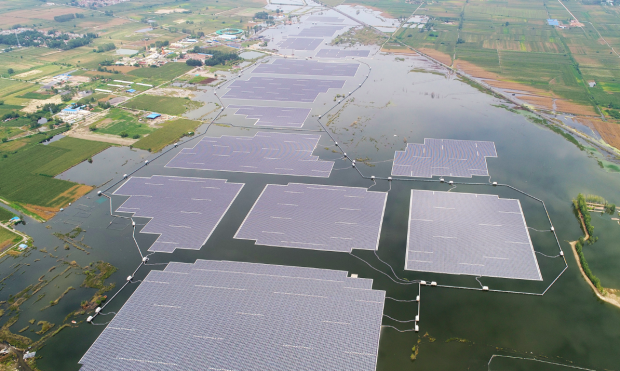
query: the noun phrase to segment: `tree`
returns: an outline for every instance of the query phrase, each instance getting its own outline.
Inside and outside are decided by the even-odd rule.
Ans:
[[[8,68],[7,72],[9,73],[7,74],[13,74],[14,73],[14,69],[12,68]]]
[[[67,102],[71,100],[73,96],[73,94],[71,93],[66,93],[61,96],[61,100],[64,102]]]
[[[186,62],[187,65],[190,66],[196,66],[198,67],[203,65],[202,61],[201,60],[193,59],[188,59]]]

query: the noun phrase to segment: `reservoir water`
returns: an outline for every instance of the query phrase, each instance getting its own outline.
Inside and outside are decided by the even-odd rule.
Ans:
[[[181,149],[176,148],[138,171],[134,176],[167,175],[219,178],[246,184],[201,251],[176,250],[173,254],[152,254],[151,263],[205,259],[229,260],[345,270],[374,280],[373,288],[387,291],[387,296],[398,299],[412,299],[421,294],[420,332],[398,332],[388,327],[382,330],[377,369],[382,371],[407,370],[485,370],[493,353],[525,357],[546,357],[550,361],[596,369],[617,369],[620,364],[620,309],[599,301],[579,272],[568,243],[582,235],[570,201],[579,193],[598,195],[620,204],[620,175],[602,170],[593,157],[553,132],[497,105],[504,103],[473,88],[450,75],[418,72],[431,66],[421,58],[379,55],[364,60],[356,76],[348,80],[343,89],[329,91],[314,102],[301,105],[313,109],[302,130],[321,130],[315,119],[334,104],[335,95],[350,92],[369,74],[368,80],[348,99],[325,116],[323,121],[351,158],[360,158],[359,170],[366,175],[389,177],[395,150],[403,150],[407,143],[423,143],[424,138],[494,141],[499,157],[487,159],[491,181],[509,184],[544,201],[570,266],[544,296],[497,293],[423,286],[419,294],[417,285],[400,285],[349,254],[253,245],[253,241],[232,238],[266,184],[284,184],[295,182],[370,187],[374,182],[362,178],[342,157],[324,132],[314,155],[336,162],[331,176],[327,179],[164,168],[165,164]],[[19,257],[3,257],[0,262],[2,277],[15,273],[1,284],[0,301],[34,283],[63,257],[82,266],[101,259],[119,268],[110,280],[120,287],[140,262],[129,223],[110,216],[110,202],[92,191],[47,223],[30,222],[18,228],[34,238],[36,249]],[[411,189],[449,190],[449,185],[415,181],[378,181],[372,190],[389,192],[378,254],[401,278],[432,280],[447,285],[479,287],[474,277],[404,271],[409,194]],[[78,288],[84,277],[77,272],[59,278],[45,288],[46,297],[35,303],[33,297],[23,305],[19,320],[11,329],[17,333],[31,318],[62,324],[63,318],[96,290]],[[83,322],[56,335],[37,353],[41,370],[79,370],[78,361],[105,326],[92,326]],[[620,255],[617,244],[620,225],[603,217],[592,217],[600,242],[584,248],[591,267],[606,287],[620,289]],[[93,157],[93,164],[84,163],[59,177],[99,185],[113,178],[115,183],[147,154],[117,149]],[[563,261],[537,255],[544,282],[481,278],[482,283],[496,289],[542,293],[564,268]],[[540,203],[504,187],[460,185],[453,192],[489,193],[521,200],[527,224],[535,229],[548,229],[548,222]],[[253,121],[225,110],[214,126],[203,125],[196,133],[203,133],[208,127],[208,135],[254,135]],[[565,368],[512,359],[494,359],[491,370],[561,370]],[[66,233],[78,225],[85,230],[83,242],[92,248],[86,253],[73,248],[66,250],[53,232]],[[399,320],[411,320],[417,312],[417,305],[387,300],[384,313]],[[557,244],[550,233],[530,232],[536,250],[548,255],[557,255]],[[116,312],[139,283],[129,285],[105,309]],[[382,272],[391,270],[368,251],[353,251]],[[158,236],[136,233],[137,241],[144,252]],[[70,286],[76,287],[56,305],[40,311]],[[411,327],[385,318],[383,324],[405,330]],[[163,266],[142,267],[135,278],[142,279],[149,271]],[[410,361],[411,348],[420,341],[417,361]],[[488,182],[488,177],[474,177],[463,181]],[[126,198],[113,196],[114,210]],[[103,161],[116,166],[91,166]],[[106,317],[97,317],[98,323],[106,323]],[[149,220],[139,222],[138,230]],[[225,105],[239,103],[229,99]]]

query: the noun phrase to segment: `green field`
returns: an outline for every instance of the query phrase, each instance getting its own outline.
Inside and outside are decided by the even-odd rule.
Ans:
[[[0,158],[0,197],[11,202],[49,207],[62,207],[71,201],[71,195],[65,193],[78,185],[76,183],[55,179],[53,177],[85,160],[110,146],[109,144],[66,137],[48,145],[37,144],[23,147],[15,153],[10,155],[6,158]]]
[[[0,207],[0,222],[5,222],[16,216],[16,215],[4,208]]]
[[[142,136],[151,132],[156,129],[151,127],[145,122],[139,122],[137,118],[144,115],[133,116],[133,114],[118,108],[111,108],[105,118],[94,124],[98,126],[96,133],[119,135],[125,132],[130,139],[135,135],[139,135]],[[112,120],[112,123],[106,124],[107,120]]]
[[[22,237],[4,228],[0,228],[0,248],[4,248],[9,247],[16,243],[18,243],[21,239],[22,241]]]
[[[144,94],[131,100],[123,105],[128,108],[167,114],[170,115],[180,115],[184,113],[189,109],[199,108],[202,104],[198,102],[192,101],[188,98],[169,97],[161,96],[155,96]]]
[[[426,3],[416,13],[432,16],[430,30],[403,28],[394,35],[396,39],[412,47],[433,49],[445,53],[446,57],[469,62],[498,76],[501,80],[519,83],[548,92],[548,96],[558,97],[580,105],[605,107],[610,104],[620,106],[620,68],[618,58],[600,38],[598,31],[617,50],[620,46],[620,39],[618,23],[620,12],[617,7],[598,4],[587,5],[578,1],[563,2],[585,26],[560,29],[549,26],[546,20],[552,17],[567,26],[572,18],[559,1],[543,2],[532,0],[488,0],[452,0]],[[369,1],[357,2],[374,6],[389,12],[395,2]],[[587,81],[597,81],[597,86],[593,88],[588,87]]]
[[[178,63],[170,62],[161,67],[155,68],[147,67],[134,70],[128,73],[129,75],[156,80],[165,81],[169,81],[191,70],[193,67],[188,66],[184,63]]]
[[[201,124],[202,122],[185,119],[177,119],[179,120],[169,121],[163,124],[163,127],[153,132],[147,136],[134,143],[134,147],[147,150],[154,152],[160,151],[164,147],[177,141],[184,135],[191,131],[194,132]]]

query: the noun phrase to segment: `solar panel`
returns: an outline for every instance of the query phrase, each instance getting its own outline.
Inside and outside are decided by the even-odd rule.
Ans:
[[[316,57],[323,58],[336,58],[357,57],[366,57],[370,54],[370,50],[353,50],[331,49],[322,49],[317,53]]]
[[[251,72],[256,73],[283,74],[306,75],[329,76],[351,77],[356,75],[359,65],[358,63],[336,63],[320,62],[308,60],[278,59],[269,64],[260,64]]]
[[[255,370],[296,371],[338,370],[343,371],[374,371],[376,366],[385,292],[371,289],[372,280],[349,278],[346,272],[312,268],[315,278],[306,278],[303,273],[311,269],[247,263],[234,263],[234,270],[227,269],[227,262],[218,265],[219,270],[203,269],[205,261],[198,260],[195,264],[170,263],[175,266],[183,266],[184,272],[152,270],[81,359],[82,371],[105,370],[113,371],[138,370],[222,370],[251,371]],[[300,272],[300,276],[290,274]]]
[[[345,80],[300,79],[283,78],[252,77],[246,81],[242,80],[236,80],[229,86],[230,90],[222,97],[229,99],[242,99],[272,101],[313,102],[320,93],[325,93],[330,89],[338,89],[344,87]]]
[[[171,168],[177,168],[256,173],[319,177],[329,177],[334,164],[334,161],[323,161],[312,154],[318,143],[321,135],[257,132],[254,137],[240,136],[205,137],[192,148],[184,148],[165,166]]]
[[[283,41],[279,44],[280,48],[284,49],[303,50],[314,50],[323,42],[323,38],[316,38],[294,37],[290,37]]]
[[[408,143],[405,151],[396,151],[392,171],[392,176],[421,177],[430,178],[434,176],[471,177],[475,175],[480,176],[489,176],[485,157],[497,157],[497,153],[493,142],[460,140],[436,139],[425,138],[424,144]]]
[[[264,245],[330,251],[350,252],[354,249],[376,250],[381,229],[387,193],[369,191],[365,188],[290,183],[286,185],[267,185],[236,234],[234,238],[255,240],[257,245]]]
[[[255,119],[257,120],[254,125],[259,126],[286,127],[301,128],[311,111],[312,109],[287,107],[272,107],[252,106],[230,105],[226,108],[232,109],[236,109],[236,115],[244,115],[249,119]]]
[[[330,37],[334,35],[338,31],[342,29],[345,25],[324,25],[322,26],[314,26],[301,30],[299,34],[294,36],[305,37]]]
[[[152,218],[140,232],[160,235],[148,251],[172,253],[175,249],[184,249],[199,250],[207,240],[242,188],[244,184],[234,183],[229,183],[225,180],[219,179],[179,177],[155,175],[151,177],[132,177],[114,192],[115,195],[132,196],[115,211],[133,213],[134,217]]]
[[[452,274],[533,280],[542,280],[534,250],[527,228],[519,200],[499,198],[495,195],[412,190],[411,194],[408,237],[405,269],[409,270]]]
[[[324,16],[311,16],[305,21],[311,22],[332,23],[341,23],[345,20],[344,19],[336,17]]]

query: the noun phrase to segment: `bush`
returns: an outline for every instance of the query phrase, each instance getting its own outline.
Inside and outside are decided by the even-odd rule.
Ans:
[[[141,137],[140,134],[136,134],[131,138],[135,139],[139,139]]]
[[[121,132],[120,135],[122,138],[128,137],[128,133],[124,132]]]
[[[72,12],[71,14],[67,14],[53,17],[55,18],[53,19],[58,22],[64,22],[72,20],[76,17],[75,16]]]
[[[99,46],[98,47],[96,52],[99,53],[117,49],[113,43],[107,43]]]
[[[14,73],[14,69],[12,68],[10,68],[7,70],[8,74],[13,74]]]
[[[202,61],[201,60],[193,59],[188,59],[186,62],[187,65],[190,66],[194,66],[198,67],[203,65]]]
[[[65,94],[61,96],[61,100],[64,102],[67,102],[71,100],[73,96],[73,94],[72,93],[69,93]]]

